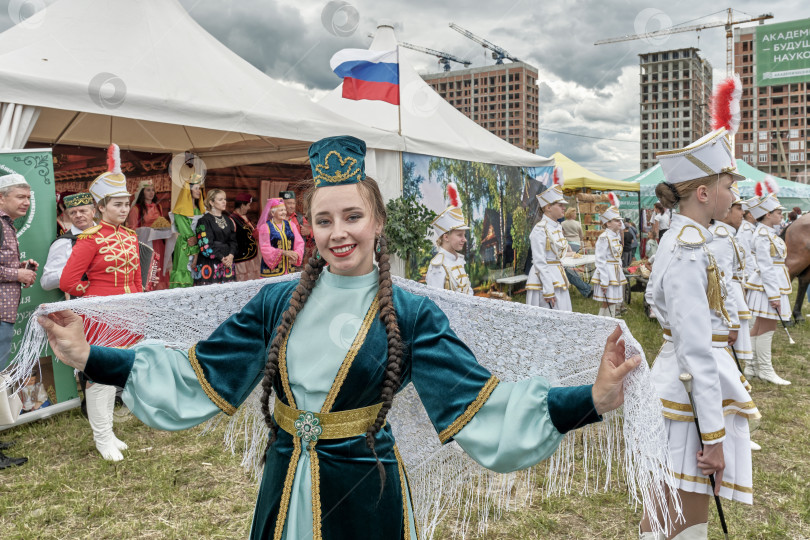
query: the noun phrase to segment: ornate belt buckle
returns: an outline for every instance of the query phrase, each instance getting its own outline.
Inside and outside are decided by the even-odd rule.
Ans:
[[[311,412],[305,411],[300,414],[298,418],[294,423],[294,427],[296,431],[295,435],[301,439],[307,446],[308,449],[315,443],[316,443],[323,431],[323,429],[320,424],[320,420]]]

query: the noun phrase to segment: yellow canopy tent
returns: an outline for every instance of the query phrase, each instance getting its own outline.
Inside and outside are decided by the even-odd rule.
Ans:
[[[556,152],[552,157],[556,165],[562,169],[563,177],[564,181],[563,188],[566,191],[586,188],[599,191],[612,191],[610,190],[640,192],[640,186],[638,182],[628,182],[606,178],[591,171],[575,162],[560,152]]]

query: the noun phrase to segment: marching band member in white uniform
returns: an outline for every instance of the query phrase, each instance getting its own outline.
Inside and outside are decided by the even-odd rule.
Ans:
[[[595,263],[596,269],[591,281],[594,286],[593,299],[602,303],[598,315],[603,316],[615,317],[617,309],[624,299],[624,287],[627,282],[622,268],[621,259],[623,248],[620,233],[622,221],[616,206],[611,206],[601,214],[600,219],[606,230],[598,237],[595,247]]]
[[[736,339],[728,342],[734,349],[737,359],[746,361],[746,370],[752,357],[749,321],[752,317],[746,302],[743,287],[745,280],[746,254],[735,238],[743,220],[742,201],[739,196],[739,191],[736,183],[731,187],[735,199],[726,217],[716,222],[709,229],[714,238],[709,247],[717,260],[726,284],[729,301],[726,305],[731,319],[734,324],[730,327],[730,336],[736,335]],[[729,309],[732,304],[735,310]]]
[[[718,494],[724,498],[752,504],[751,452],[748,420],[761,417],[727,347],[730,321],[725,303],[727,296],[718,264],[708,246],[713,238],[708,229],[710,220],[724,218],[732,203],[731,182],[744,178],[738,175],[726,129],[722,127],[682,149],[663,153],[658,156],[666,181],[656,187],[656,195],[666,208],[679,207],[679,213],[673,217],[669,231],[662,239],[653,264],[649,288],[664,335],[665,342],[651,369],[654,385],[662,403],[674,479],[683,507],[684,522],[674,523],[668,537],[681,540],[706,538],[711,487],[708,476],[714,473]],[[693,410],[687,392],[678,377],[686,371],[693,376],[692,394],[697,412]],[[651,530],[647,516],[659,510],[649,507],[641,524],[641,539],[658,538]],[[700,421],[701,440],[694,422],[696,414]],[[700,450],[700,439],[706,447]],[[670,513],[675,510],[670,500]]]
[[[750,211],[751,206],[759,202],[759,197],[755,196],[742,202],[743,219],[736,235],[737,244],[745,253],[745,271],[747,277],[757,270],[756,261],[753,254],[753,236],[757,223]],[[744,279],[743,284],[744,292],[747,292],[746,283]]]
[[[790,312],[789,295],[792,291],[792,285],[785,263],[787,248],[784,242],[775,232],[773,227],[781,222],[783,208],[773,192],[761,197],[756,204],[751,205],[750,210],[759,223],[755,229],[752,246],[757,265],[757,270],[748,274],[746,285],[749,290],[747,300],[749,307],[756,320],[751,331],[751,338],[753,350],[753,370],[755,376],[765,381],[779,385],[788,385],[792,383],[777,375],[772,365],[771,347],[777,319]]]
[[[556,184],[537,196],[543,215],[542,219],[535,225],[530,234],[530,240],[532,252],[532,264],[526,284],[526,304],[566,311],[573,311],[568,289],[569,285],[561,260],[569,252],[568,243],[563,234],[562,227],[558,220],[563,217],[567,205],[560,185]]]
[[[431,224],[437,237],[437,253],[431,260],[425,277],[427,285],[435,288],[446,289],[465,294],[474,295],[466,270],[465,259],[461,252],[466,244],[466,233],[469,229],[460,207],[457,189],[455,183],[448,183],[448,193],[451,203]]]

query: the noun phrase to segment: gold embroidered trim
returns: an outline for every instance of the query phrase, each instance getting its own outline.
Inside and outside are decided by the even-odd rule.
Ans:
[[[236,413],[236,408],[218,394],[213,388],[207,380],[196,356],[196,344],[188,350],[188,359],[202,388],[211,401],[227,415],[231,416]]]
[[[341,182],[356,176],[357,181],[361,181],[362,170],[357,166],[357,159],[350,156],[343,158],[337,150],[331,150],[325,157],[322,164],[316,165],[316,169],[317,175],[313,178],[317,186],[319,180],[331,183],[336,183]],[[336,171],[332,176],[325,172],[330,170],[329,160],[333,155],[337,157],[340,167],[346,167],[346,163],[350,163],[345,172],[340,170]]]
[[[330,411],[333,406],[337,396],[347,376],[349,370],[354,360],[365,340],[370,327],[377,315],[379,310],[379,297],[375,296],[356,336],[344,359],[322,407],[321,412],[325,413]]]
[[[383,404],[379,403],[367,407],[343,411],[320,413],[312,413],[319,421],[322,432],[318,439],[340,439],[363,435],[367,432],[368,428],[375,420]],[[304,411],[289,407],[276,397],[274,409],[274,417],[280,428],[295,437],[295,422]]]
[[[692,408],[691,405],[671,401],[661,398],[662,405],[666,408],[686,412],[692,412]],[[730,399],[722,400],[722,408],[731,407],[736,407],[742,409],[754,409],[755,405],[753,401],[745,402],[740,402]],[[741,383],[743,379],[741,376]]]
[[[403,514],[403,523],[404,533],[403,538],[408,539],[412,538],[410,530],[410,517],[408,511],[408,501],[410,497],[409,481],[407,479],[404,463],[399,452],[398,447],[394,444],[394,451],[398,466],[402,496]],[[416,530],[416,538],[421,537]],[[411,508],[413,508],[413,504],[411,500]],[[416,529],[416,523],[414,519],[414,524]]]
[[[727,342],[729,336],[722,334],[712,334],[712,341],[715,343],[723,343]],[[667,328],[663,328],[662,331],[663,335],[671,338],[672,336],[671,330]]]
[[[673,476],[680,479],[696,483],[706,484],[710,484],[709,478],[701,477],[670,471]],[[753,491],[752,487],[746,487],[723,481],[722,486],[739,492],[752,494]]]
[[[472,418],[489,398],[491,394],[497,386],[500,381],[494,374],[485,384],[482,388],[477,397],[458,418],[451,423],[448,427],[439,434],[439,439],[442,444],[446,442],[461,430]]]
[[[287,514],[291,495],[291,491],[299,458],[301,453],[301,444],[299,438],[293,438],[293,442],[294,448],[291,457],[284,483],[279,508],[274,535],[274,540],[281,540],[287,518]]]
[[[292,331],[292,328],[290,328],[287,335],[282,344],[279,350],[279,371],[283,390],[287,398],[290,407],[297,408],[296,404],[290,385],[287,371],[286,354],[287,342]]]
[[[721,429],[713,432],[705,433],[701,433],[701,437],[703,441],[713,441],[725,437],[725,429],[721,427]]]
[[[313,525],[313,540],[321,540],[322,536],[321,525],[321,513],[320,486],[319,465],[318,454],[314,447],[311,447],[309,451],[311,464],[311,485],[312,503]]]

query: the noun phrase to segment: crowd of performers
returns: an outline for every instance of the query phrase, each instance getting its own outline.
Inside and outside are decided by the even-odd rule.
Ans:
[[[187,287],[282,275],[300,270],[306,244],[302,235],[311,236],[309,224],[295,213],[295,192],[283,191],[282,197],[268,200],[258,226],[253,225],[247,215],[253,202],[249,194],[243,193],[235,196],[233,213],[226,213],[227,199],[224,191],[215,188],[203,194],[201,177],[193,176],[183,187],[171,213],[177,234],[171,269],[164,273],[158,261],[164,250],[164,240],[153,240],[151,247],[139,242],[135,229],[156,226],[163,217],[163,209],[157,201],[154,186],[148,182],[141,183],[134,197],[127,191],[126,178],[121,171],[118,146],[112,144],[108,153],[108,170],[93,181],[86,192],[69,194],[59,199],[64,211],[57,223],[64,229],[50,247],[40,282],[44,290],[62,290],[68,298],[118,295],[163,288]],[[105,460],[121,461],[127,445],[113,434],[113,413],[116,394],[116,387],[95,382],[78,373],[79,381],[84,391],[84,404],[97,449]],[[106,325],[94,323],[85,328],[89,342],[116,331]],[[138,341],[141,336],[124,337],[120,344],[127,347]]]
[[[622,381],[640,359],[626,360],[617,329],[608,341],[594,385],[552,388],[542,376],[505,384],[483,368],[449,326],[446,316],[428,299],[407,293],[391,284],[389,258],[384,234],[385,207],[376,182],[364,174],[365,143],[352,137],[330,137],[309,147],[314,186],[307,197],[306,217],[295,215],[290,193],[267,202],[257,231],[245,215],[252,200],[238,196],[235,212],[226,217],[224,192],[213,190],[204,197],[197,182],[186,184],[174,210],[179,236],[173,267],[173,287],[286,274],[303,264],[307,236],[315,245],[299,279],[266,287],[204,340],[184,352],[153,344],[112,348],[93,346],[94,334],[116,329],[84,325],[77,315],[65,310],[41,319],[57,357],[84,373],[97,391],[88,390],[88,408],[97,448],[106,459],[119,460],[126,445],[112,434],[110,385],[122,386],[125,403],[144,422],[160,429],[185,429],[222,412],[232,415],[257,384],[263,385],[263,410],[270,433],[251,537],[323,537],[417,538],[407,481],[386,416],[396,390],[413,381],[442,442],[454,440],[479,463],[498,472],[529,467],[553,453],[565,432],[595,421],[622,402]],[[785,266],[786,246],[773,230],[783,210],[773,191],[741,202],[729,128],[722,125],[690,146],[658,155],[665,178],[655,191],[664,209],[678,209],[662,233],[645,294],[661,326],[664,343],[650,370],[662,407],[675,484],[686,521],[675,522],[666,534],[652,531],[651,518],[665,509],[647,506],[640,528],[641,538],[706,538],[713,479],[720,497],[751,504],[753,499],[750,424],[761,416],[750,395],[749,379],[789,385],[772,368],[771,345],[776,322],[787,310],[791,285]],[[49,281],[72,296],[122,294],[142,291],[137,238],[125,225],[131,197],[118,167],[94,180],[89,192],[65,200],[71,208],[98,208],[102,220],[94,225],[89,211],[76,212],[70,232],[54,244],[50,271],[62,275]],[[527,304],[570,312],[569,283],[560,260],[571,251],[559,222],[566,210],[561,187],[554,185],[537,196],[544,215],[531,232],[532,262],[527,284]],[[468,227],[451,186],[451,205],[432,222],[438,248],[427,269],[427,285],[472,295],[463,255]],[[597,241],[593,296],[603,316],[614,316],[627,283],[622,270],[621,219],[614,205],[600,216],[605,229]],[[310,339],[330,332],[324,313],[348,311],[362,324],[355,342]],[[668,492],[669,516],[674,514],[675,494]],[[135,219],[148,219],[151,210],[145,205]],[[368,463],[376,464],[379,474],[368,474]],[[445,391],[448,380],[455,382],[452,394]],[[261,264],[239,267],[256,257]]]

